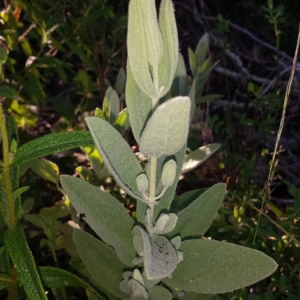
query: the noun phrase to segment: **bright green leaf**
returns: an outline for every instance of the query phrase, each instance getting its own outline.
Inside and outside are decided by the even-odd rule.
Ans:
[[[117,118],[113,124],[113,126],[123,137],[130,126],[130,124],[128,110],[129,109],[125,108],[118,114]]]
[[[44,179],[52,182],[56,184],[57,184],[59,180],[59,177],[58,172],[59,174],[58,166],[54,163],[50,161],[43,159],[35,159],[30,162],[29,161],[29,166],[36,174]]]
[[[30,300],[43,299],[47,300],[47,298],[40,278],[31,252],[28,246],[25,235],[23,229],[16,227],[7,230],[5,234],[4,240],[10,256],[17,270],[20,280],[23,285],[27,295]]]

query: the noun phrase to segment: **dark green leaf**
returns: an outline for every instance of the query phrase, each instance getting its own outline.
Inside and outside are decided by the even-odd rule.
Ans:
[[[85,146],[93,146],[94,144],[93,140],[89,132],[75,131],[73,132],[63,132],[51,134],[42,137],[29,142],[19,147],[12,163],[12,165],[19,165],[32,160],[38,158],[55,153],[73,148],[77,148]]]
[[[182,242],[180,249],[183,252],[184,258],[173,273],[173,277],[169,279],[164,279],[163,282],[171,286],[188,292],[192,292],[208,294],[226,293],[248,286],[265,278],[270,275],[276,270],[277,266],[276,262],[271,258],[259,251],[252,249],[224,242],[220,242],[211,240],[190,240]]]
[[[17,98],[18,96],[17,92],[13,89],[11,87],[4,85],[6,86],[0,86],[0,97],[9,98]]]
[[[47,298],[40,278],[31,252],[27,244],[26,238],[23,229],[16,227],[7,230],[5,234],[5,243],[11,258],[17,270],[20,280],[23,285],[27,295],[30,300],[40,300],[44,299],[47,300]]]

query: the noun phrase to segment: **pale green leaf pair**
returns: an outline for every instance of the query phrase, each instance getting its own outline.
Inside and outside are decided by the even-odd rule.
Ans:
[[[129,6],[128,39],[127,37],[128,53],[128,58],[130,67],[134,80],[139,88],[149,97],[152,99],[154,104],[167,93],[171,86],[177,65],[178,55],[178,39],[173,7],[170,0],[162,0],[160,8],[159,18],[158,22],[154,0],[131,0]]]

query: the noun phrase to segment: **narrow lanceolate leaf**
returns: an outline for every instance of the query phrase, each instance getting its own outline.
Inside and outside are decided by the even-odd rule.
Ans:
[[[51,134],[47,135],[24,144],[18,148],[16,154],[12,163],[12,165],[19,165],[32,160],[38,158],[55,153],[66,150],[76,148],[87,146],[93,146],[94,144],[91,134],[88,132],[77,131],[73,132],[63,132]]]
[[[101,119],[94,117],[87,117],[86,121],[93,137],[95,144],[103,159],[108,170],[113,176],[122,189],[128,194],[138,200],[144,201],[141,194],[138,189],[136,179],[139,174],[144,173],[142,168],[138,160],[127,143],[116,129],[115,129],[107,122]]]
[[[213,220],[217,211],[219,208],[222,202],[226,192],[226,185],[222,183],[216,184],[210,188],[202,194],[194,201],[187,207],[178,213],[178,220],[174,231],[170,234],[175,235],[180,233],[182,239],[189,237],[198,237],[203,235],[207,231]]]
[[[38,299],[40,300],[44,299],[47,300],[47,298],[40,278],[35,264],[34,259],[28,246],[24,232],[22,228],[16,227],[6,231],[4,239],[7,248],[10,256],[16,268],[21,282],[29,299],[34,300]]]
[[[103,192],[98,188],[80,179],[67,175],[63,175],[61,178],[61,182],[64,189],[78,213],[83,213],[85,216],[85,220],[102,240],[114,248],[120,260],[127,265],[132,266],[132,260],[135,256],[135,250],[132,243],[132,236],[131,232],[134,225],[134,221],[126,211],[122,204],[115,198],[108,193]]]
[[[164,279],[163,282],[175,288],[190,292],[209,294],[214,294],[225,293],[245,287],[261,280],[272,274],[277,268],[277,263],[271,258],[259,251],[229,243],[210,240],[190,240],[182,242],[180,249],[184,254],[184,259],[176,268],[171,279]]]
[[[145,155],[159,157],[163,155],[171,155],[177,152],[186,142],[188,132],[190,117],[190,99],[187,97],[176,97],[161,104],[154,112],[147,123],[140,140],[140,152]]]
[[[172,84],[177,66],[179,49],[178,42],[178,36],[175,18],[173,5],[171,0],[162,0],[160,7],[159,18],[159,24],[162,36],[163,44],[163,54],[159,68],[159,81],[160,87],[164,86],[164,89],[160,93],[159,98],[163,97],[169,90]]]
[[[97,293],[89,284],[75,275],[69,272],[59,268],[49,267],[39,267],[38,270],[41,277],[42,282],[46,287],[51,288],[75,287],[79,287],[90,290],[92,293],[96,294],[99,299],[106,299],[97,294]]]
[[[91,276],[96,282],[98,284],[110,293],[119,298],[123,299],[127,295],[121,291],[119,287],[121,282],[123,278],[122,275],[127,266],[120,262],[114,250],[99,240],[98,240],[91,235],[81,230],[76,229],[73,236],[76,247],[79,255],[84,264]]]
[[[182,174],[184,174],[194,169],[205,161],[220,148],[221,144],[208,144],[210,145],[203,146],[194,151],[190,153],[185,157],[184,164],[182,170]]]
[[[152,103],[151,98],[144,93],[138,86],[134,80],[132,74],[131,69],[129,63],[127,63],[127,72],[126,91],[125,89],[126,95],[126,103],[129,115],[130,122],[133,134],[137,143],[139,143],[141,134],[143,130],[147,120],[150,116],[152,109]]]
[[[157,21],[155,9],[155,4],[154,0],[131,0],[129,4],[128,29],[127,43],[128,49],[128,59],[134,80],[142,91],[151,98],[157,98],[158,93],[151,76],[149,65],[149,58],[153,62],[155,59],[153,57],[158,55],[161,47],[158,43],[161,43],[160,39],[156,40],[154,39],[160,35],[158,31]],[[159,55],[155,60],[160,60]],[[150,54],[151,50],[155,53]]]

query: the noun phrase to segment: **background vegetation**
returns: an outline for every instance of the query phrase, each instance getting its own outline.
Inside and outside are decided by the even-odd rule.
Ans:
[[[188,48],[195,49],[200,38],[207,32],[211,35],[209,55],[214,67],[203,88],[203,96],[216,95],[199,104],[189,137],[189,149],[193,150],[208,143],[217,142],[222,144],[221,150],[195,171],[184,176],[178,185],[178,193],[182,194],[191,189],[208,187],[218,182],[225,182],[228,186],[228,194],[207,236],[217,240],[223,240],[262,250],[277,261],[279,268],[270,278],[251,287],[226,295],[219,296],[219,299],[299,299],[300,259],[299,242],[300,222],[300,197],[299,160],[300,138],[299,132],[300,96],[299,92],[300,74],[296,73],[287,111],[286,121],[271,181],[267,183],[271,156],[274,146],[282,110],[284,94],[291,69],[298,28],[297,1],[215,1],[190,0],[186,1],[174,1],[179,31],[180,49],[188,66]],[[4,67],[5,82],[18,91],[20,98],[4,102],[7,113],[17,122],[20,144],[46,134],[66,130],[86,130],[84,116],[94,115],[96,107],[102,107],[108,85],[118,90],[122,109],[125,105],[123,81],[126,58],[127,1],[101,0],[26,1],[21,0],[10,3],[6,0],[1,12],[0,44],[10,55]],[[63,267],[82,276],[88,276],[79,261],[71,239],[74,211],[60,191],[58,174],[76,174],[113,193],[134,214],[134,203],[125,197],[102,167],[96,165],[97,155],[89,148],[59,153],[24,165],[21,171],[21,184],[31,188],[23,194],[24,225],[31,249],[38,264]],[[83,299],[87,297],[84,289],[67,289],[68,299]],[[137,152],[130,130],[125,130],[124,134]],[[264,188],[267,192],[265,203],[260,214]],[[50,291],[50,297],[56,300],[56,295]],[[6,296],[0,292],[0,299]]]

